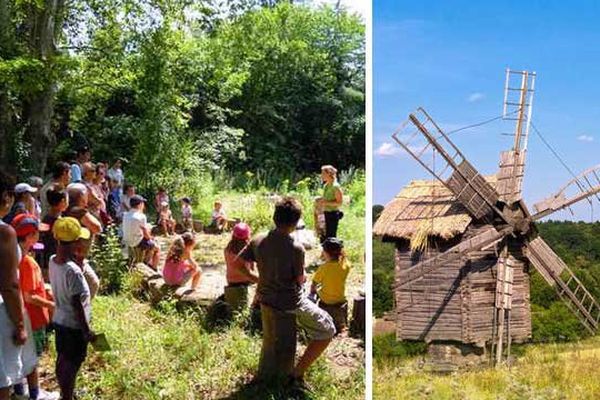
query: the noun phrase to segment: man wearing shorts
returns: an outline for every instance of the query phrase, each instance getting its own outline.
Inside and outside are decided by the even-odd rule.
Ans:
[[[328,313],[321,309],[304,295],[302,287],[306,279],[304,269],[304,249],[301,244],[295,242],[290,235],[294,230],[302,214],[301,206],[294,198],[285,197],[276,204],[273,219],[277,227],[266,234],[257,236],[242,254],[243,259],[256,262],[259,273],[257,292],[261,303],[278,310],[295,314],[298,326],[306,331],[309,342],[304,352],[292,373],[292,379],[302,384],[305,372],[326,349],[336,332],[333,320]]]
[[[131,248],[139,247],[144,253],[144,261],[152,268],[157,269],[160,257],[159,248],[158,244],[153,239],[144,210],[146,199],[139,195],[133,195],[129,201],[131,209],[123,214],[122,230],[123,232],[123,240],[126,245]]]

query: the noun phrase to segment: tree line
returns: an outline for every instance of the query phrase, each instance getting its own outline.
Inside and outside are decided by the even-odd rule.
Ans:
[[[0,0],[0,166],[19,175],[43,175],[54,161],[68,159],[79,145],[90,145],[97,161],[111,161],[118,157],[128,158],[128,174],[141,186],[166,185],[213,171],[267,171],[283,177],[315,171],[325,162],[341,168],[364,167],[364,84],[365,62],[364,22],[340,7],[316,6],[305,2],[241,0],[192,2],[187,0]]]

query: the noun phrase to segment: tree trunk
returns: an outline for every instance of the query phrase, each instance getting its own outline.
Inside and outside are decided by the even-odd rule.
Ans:
[[[45,83],[44,88],[24,98],[25,137],[31,145],[31,172],[43,176],[45,170],[48,157],[57,140],[51,129],[55,95],[57,90],[55,81],[48,79]],[[62,25],[64,9],[64,0],[45,0],[43,7],[38,8],[34,3],[30,6],[28,18],[28,42],[30,54],[43,62],[45,66],[45,73],[49,73],[52,67],[53,59],[56,54],[56,43],[60,38],[62,31]]]

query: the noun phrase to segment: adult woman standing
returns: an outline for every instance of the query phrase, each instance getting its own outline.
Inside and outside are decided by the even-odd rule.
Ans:
[[[319,200],[319,206],[324,210],[325,224],[325,234],[321,238],[321,242],[328,237],[336,237],[339,221],[343,217],[343,213],[340,210],[343,200],[343,193],[337,179],[337,169],[330,165],[325,165],[321,167],[321,178],[324,183],[323,191],[323,195]]]

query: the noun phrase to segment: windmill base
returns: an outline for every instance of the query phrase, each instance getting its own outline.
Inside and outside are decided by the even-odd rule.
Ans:
[[[490,364],[485,347],[472,344],[466,344],[458,342],[431,342],[428,347],[424,368],[429,371],[435,373],[451,373],[461,369],[468,369],[477,368]]]

